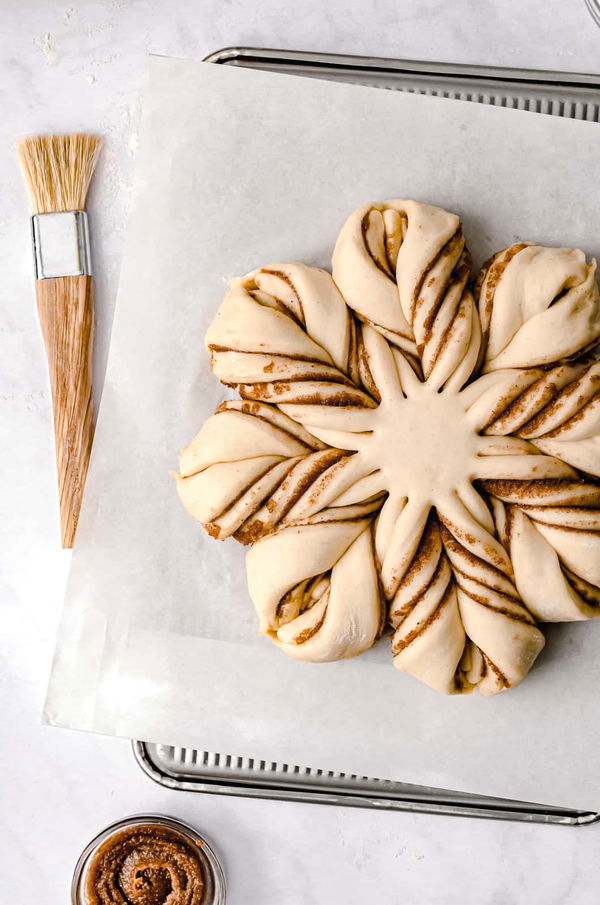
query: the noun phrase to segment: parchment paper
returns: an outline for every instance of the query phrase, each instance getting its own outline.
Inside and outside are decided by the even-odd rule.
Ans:
[[[599,251],[597,220],[600,203],[600,126],[466,103],[204,64],[153,58],[145,101],[136,186],[104,392],[45,715],[51,724],[482,793],[582,808],[600,807],[597,755],[600,742],[600,622],[551,627],[547,647],[524,685],[492,700],[475,695],[447,699],[392,668],[386,642],[364,657],[331,665],[294,663],[257,635],[254,611],[246,590],[243,549],[233,540],[222,544],[207,537],[180,506],[168,470],[177,466],[177,453],[226,394],[209,370],[202,338],[231,276],[277,261],[298,260],[328,268],[335,238],[347,214],[368,200],[410,196],[460,212],[475,263],[520,238]]]

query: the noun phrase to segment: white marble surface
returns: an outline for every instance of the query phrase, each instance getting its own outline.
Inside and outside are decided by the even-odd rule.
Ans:
[[[600,34],[580,0],[377,0],[336,5],[294,0],[170,0],[91,0],[54,3],[47,0],[2,0],[0,7],[0,110],[5,140],[0,146],[0,265],[4,280],[0,300],[0,571],[1,703],[4,721],[0,751],[0,895],[3,902],[57,904],[67,901],[71,870],[80,848],[102,825],[129,812],[158,810],[188,819],[206,832],[222,855],[228,876],[231,904],[306,905],[313,903],[460,903],[464,905],[593,905],[600,887],[600,827],[575,830],[219,798],[163,791],[146,780],[133,762],[127,742],[41,728],[39,720],[69,556],[58,549],[48,381],[32,294],[27,202],[9,140],[29,131],[86,129],[101,131],[107,142],[91,199],[97,279],[97,380],[99,390],[105,362],[136,148],[136,126],[145,55],[148,51],[196,58],[225,45],[244,44],[600,72]]]

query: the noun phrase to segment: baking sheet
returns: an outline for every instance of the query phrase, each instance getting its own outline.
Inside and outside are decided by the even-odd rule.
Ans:
[[[594,74],[486,66],[444,62],[421,61],[238,46],[224,48],[204,58],[209,62],[345,82],[470,101],[596,122],[600,121],[600,77]]]
[[[51,724],[217,750],[459,790],[581,808],[598,807],[600,791],[595,762],[600,734],[598,697],[600,622],[551,627],[540,662],[523,686],[497,698],[441,696],[391,668],[385,642],[361,658],[343,663],[311,665],[291,661],[256,634],[254,613],[245,587],[244,550],[233,541],[221,544],[208,538],[179,505],[168,471],[176,465],[176,453],[226,394],[210,372],[201,339],[231,276],[286,258],[327,267],[336,236],[348,212],[370,199],[411,196],[460,211],[476,265],[492,252],[522,238],[598,251],[596,220],[600,196],[600,130],[593,124],[465,103],[155,57],[150,63],[135,190],[102,405],[45,714]]]
[[[248,797],[268,798],[318,804],[373,808],[381,810],[399,810],[450,816],[474,817],[576,827],[586,826],[600,821],[600,813],[557,808],[549,806],[474,795],[380,779],[375,779],[305,767],[261,761],[187,748],[137,741],[132,742],[133,755],[140,767],[155,783],[174,790]]]

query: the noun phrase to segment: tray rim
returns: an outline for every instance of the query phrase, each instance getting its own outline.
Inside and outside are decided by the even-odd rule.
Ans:
[[[238,782],[234,780],[214,779],[199,772],[197,779],[189,774],[177,777],[167,770],[161,770],[150,754],[150,749],[156,744],[133,740],[132,745],[133,756],[144,773],[157,784],[172,790],[317,804],[325,804],[334,806],[361,807],[387,811],[397,811],[534,823],[546,825],[577,827],[592,825],[600,821],[600,813],[537,805],[533,811],[531,804],[524,802],[520,808],[517,803],[498,799],[497,807],[482,797],[465,795],[474,798],[473,802],[454,802],[420,796],[411,797],[406,794],[375,795],[349,789],[347,793],[318,788],[295,788],[282,782],[270,783],[266,780],[249,779]]]
[[[375,795],[359,790],[344,792],[311,787],[309,783],[294,788],[282,782],[270,783],[255,777],[241,780],[185,775],[178,777],[166,769],[162,770],[150,756],[149,749],[154,743],[132,740],[133,756],[144,773],[157,784],[170,789],[245,797],[369,808],[380,810],[425,813],[575,827],[592,825],[600,821],[600,812],[562,808],[497,799],[498,805],[483,796],[464,794],[473,801],[443,801],[443,792],[459,795],[448,790],[438,790],[440,797],[427,799],[417,794]],[[203,62],[225,65],[248,62],[297,66],[301,74],[302,66],[331,72],[352,71],[359,73],[436,77],[454,77],[467,83],[488,82],[500,87],[519,87],[576,88],[586,92],[598,92],[597,101],[600,105],[600,75],[586,73],[528,69],[447,62],[431,62],[393,58],[231,45],[212,52],[203,58]]]
[[[317,68],[363,72],[436,76],[453,76],[467,80],[487,80],[506,85],[511,84],[538,86],[570,87],[600,91],[600,75],[589,73],[488,66],[476,64],[460,64],[452,62],[433,62],[395,58],[290,50],[239,45],[231,45],[210,53],[204,58],[204,62],[227,64],[240,60],[279,64],[286,63],[301,66],[311,65]]]

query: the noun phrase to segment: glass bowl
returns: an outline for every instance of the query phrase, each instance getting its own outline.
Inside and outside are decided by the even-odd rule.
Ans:
[[[214,850],[207,840],[194,828],[178,820],[166,816],[150,814],[129,816],[113,823],[101,831],[85,848],[78,859],[74,872],[71,887],[71,905],[89,905],[89,899],[87,895],[87,882],[89,870],[98,851],[111,837],[129,828],[136,827],[158,826],[168,828],[182,837],[186,841],[197,847],[198,856],[206,881],[206,892],[200,905],[224,905],[226,893],[225,878],[221,864]]]

